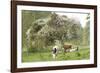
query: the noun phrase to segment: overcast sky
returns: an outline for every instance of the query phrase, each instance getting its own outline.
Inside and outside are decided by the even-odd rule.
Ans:
[[[55,12],[60,15],[64,15],[68,17],[69,18],[73,18],[78,21],[80,21],[80,22],[83,28],[86,24],[86,18],[88,14],[80,13],[67,13]]]

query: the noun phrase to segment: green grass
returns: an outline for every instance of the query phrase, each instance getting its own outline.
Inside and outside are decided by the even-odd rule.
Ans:
[[[56,59],[55,60],[56,61],[69,60],[85,60],[90,58],[90,53],[89,48],[84,48],[86,49],[81,49],[77,52],[69,52],[64,54],[63,52],[58,54]],[[22,57],[22,62],[31,62],[44,61],[54,61],[54,59],[53,60],[51,52],[44,52],[38,53],[40,52],[30,53],[27,55],[27,53],[23,52]]]

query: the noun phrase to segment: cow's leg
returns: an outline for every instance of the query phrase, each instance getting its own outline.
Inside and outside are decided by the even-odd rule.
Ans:
[[[53,54],[53,58],[55,61],[56,57],[56,54]]]
[[[64,49],[64,56],[66,52],[66,49]]]

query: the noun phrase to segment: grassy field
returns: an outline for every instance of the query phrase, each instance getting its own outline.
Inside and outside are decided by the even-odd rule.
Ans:
[[[89,48],[85,48],[83,49],[79,49],[79,51],[77,52],[69,52],[65,54],[63,53],[59,53],[57,56],[56,60],[53,60],[52,55],[52,53],[50,52],[40,52],[42,53],[37,52],[33,53],[29,53],[29,55],[26,54],[28,53],[23,52],[22,57],[22,62],[31,62],[44,61],[56,61],[69,60],[80,60],[89,59],[90,57],[90,52]]]

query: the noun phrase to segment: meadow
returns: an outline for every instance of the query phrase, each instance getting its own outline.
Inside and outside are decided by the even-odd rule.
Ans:
[[[26,52],[23,52],[22,57],[22,62],[32,62],[45,61],[58,61],[71,60],[86,60],[90,58],[90,49],[88,48],[80,48],[78,52],[74,51],[75,52],[68,52],[64,54],[63,52],[58,53],[57,58],[55,59],[52,58],[52,52],[48,51],[49,52],[37,52],[29,53],[29,54],[28,56]]]

